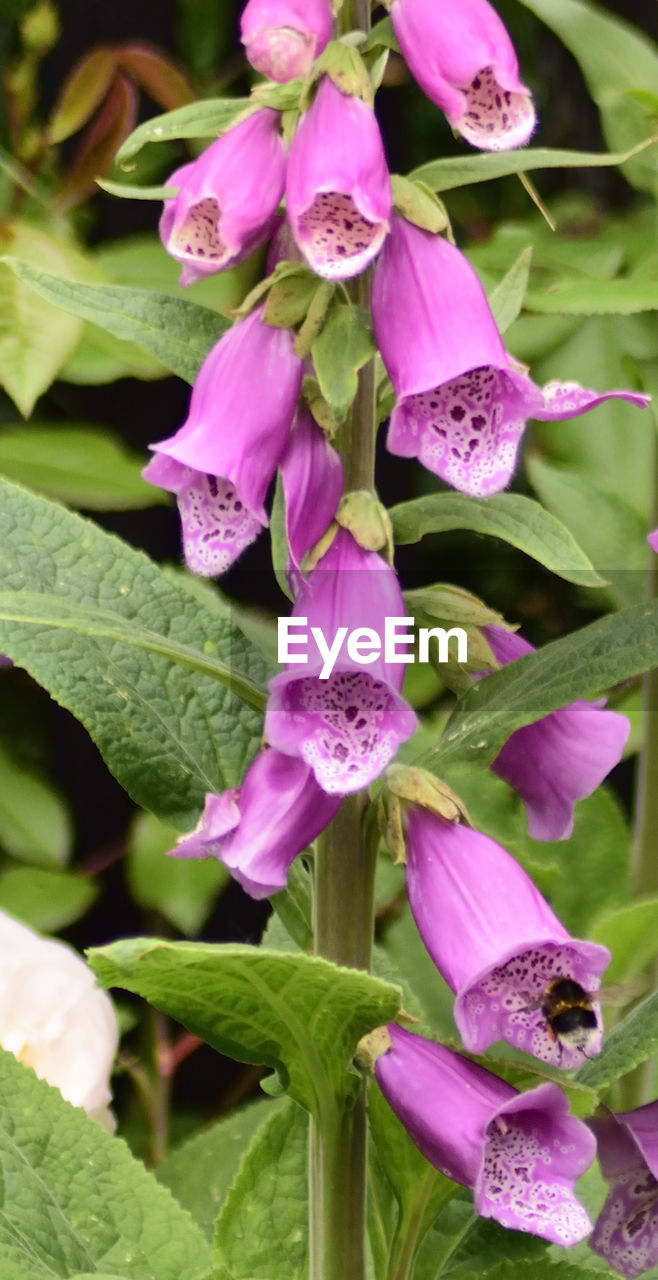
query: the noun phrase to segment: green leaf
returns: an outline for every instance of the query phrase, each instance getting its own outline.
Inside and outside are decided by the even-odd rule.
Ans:
[[[368,1112],[371,1132],[381,1168],[391,1185],[398,1206],[399,1214],[390,1244],[389,1274],[394,1277],[402,1259],[406,1261],[409,1274],[413,1274],[413,1262],[426,1234],[444,1207],[458,1191],[458,1185],[445,1177],[422,1155],[384,1098],[375,1082],[371,1082],[368,1094]]]
[[[293,1103],[289,1102],[271,1116],[257,1133],[242,1163],[236,1179],[229,1191],[215,1228],[215,1244],[220,1277],[230,1280],[306,1280],[308,1273],[307,1172],[308,1116]]]
[[[0,651],[13,658],[84,724],[120,782],[139,804],[183,830],[194,825],[206,793],[237,785],[259,744],[261,717],[234,697],[235,691],[262,705],[260,684],[266,672],[260,655],[231,623],[229,611],[207,591],[203,599],[195,597],[180,579],[173,580],[144,556],[82,518],[4,481],[0,481],[0,580],[5,588],[0,616]]]
[[[251,99],[207,99],[192,103],[152,118],[140,125],[125,139],[114,160],[120,167],[129,168],[125,163],[134,157],[147,143],[160,142],[183,138],[214,138],[236,122],[237,118],[251,106]]]
[[[98,896],[98,888],[90,878],[76,872],[56,872],[40,868],[19,867],[0,872],[0,908],[40,932],[54,933],[74,923],[88,911]]]
[[[161,201],[176,197],[178,187],[160,185],[142,186],[135,184],[117,182],[107,178],[103,179],[97,178],[96,185],[109,194],[119,198]]]
[[[600,111],[604,135],[609,146],[616,149],[628,147],[646,135],[650,119],[650,107],[635,95],[639,89],[654,94],[658,78],[658,59],[649,39],[628,23],[583,0],[521,0],[524,4],[554,31],[578,61],[590,92]],[[653,195],[655,188],[655,154],[648,153],[637,157],[625,166],[625,174],[630,182]]]
[[[72,830],[67,810],[55,791],[37,775],[27,770],[24,764],[18,765],[0,742],[0,847],[11,856],[34,866],[57,867],[67,862],[71,852]]]
[[[208,918],[219,890],[231,879],[227,868],[216,859],[184,860],[166,856],[176,845],[177,831],[161,823],[152,814],[141,814],[134,823],[129,836],[126,872],[131,895],[140,906],[147,910],[156,910],[186,936],[196,936]]]
[[[136,342],[170,370],[191,384],[195,379],[201,364],[212,347],[229,325],[227,320],[208,308],[161,293],[119,286],[82,284],[43,271],[17,258],[5,257],[4,263],[39,296],[63,311],[92,322],[120,339]],[[49,321],[51,326],[66,325],[58,311],[56,318]],[[80,336],[76,329],[76,342]]]
[[[487,766],[514,730],[537,720],[576,699],[596,698],[615,684],[651,669],[658,661],[658,601],[652,601],[600,619],[511,663],[481,680],[459,701],[437,746],[425,753],[418,762],[437,770],[445,760],[458,758]]]
[[[475,1276],[480,1276],[502,1259],[507,1259],[516,1276],[525,1275],[531,1260],[546,1258],[546,1244],[538,1238],[521,1232],[507,1230],[491,1220],[484,1220],[475,1215],[471,1194],[460,1189],[442,1213],[435,1226],[427,1236],[414,1273],[414,1280],[468,1280]]]
[[[80,340],[82,328],[79,318],[62,315],[51,299],[38,296],[10,270],[11,254],[45,267],[55,275],[68,278],[69,286],[78,273],[72,251],[66,243],[29,224],[14,223],[0,228],[0,383],[25,417],[29,416],[37,399],[50,385],[60,369],[72,354]]]
[[[313,362],[322,394],[339,420],[344,419],[356,393],[358,382],[357,372],[374,354],[375,348],[367,314],[361,308],[336,302],[331,308],[326,323],[312,347]]]
[[[100,1273],[132,1280],[195,1280],[210,1263],[210,1252],[201,1232],[168,1192],[132,1157],[123,1141],[110,1135],[78,1109],[63,1100],[58,1090],[46,1084],[4,1051],[0,1055],[0,1165],[3,1189],[3,1211],[0,1223],[0,1273],[5,1277],[27,1277],[32,1280]]]
[[[543,502],[557,518],[563,521],[609,584],[606,592],[619,606],[633,604],[644,597],[647,553],[646,540],[647,520],[615,493],[603,490],[590,477],[579,469],[553,466],[534,454],[525,458],[529,479]]]
[[[646,897],[600,914],[589,927],[588,936],[592,940],[608,947],[613,956],[605,977],[605,983],[621,983],[637,977],[658,953],[658,897]]]
[[[213,1239],[214,1225],[227,1191],[234,1179],[243,1155],[253,1136],[282,1104],[272,1099],[262,1098],[219,1121],[168,1153],[155,1170],[157,1179],[169,1188],[177,1200],[192,1216],[209,1240]]]
[[[423,182],[435,191],[441,191],[524,172],[547,168],[598,167],[622,164],[639,151],[651,145],[652,139],[648,138],[643,142],[618,153],[597,153],[533,148],[494,153],[445,158],[430,162],[418,168],[408,175],[413,180]],[[523,3],[529,4],[529,0],[522,0]]]
[[[654,311],[658,305],[658,280],[641,275],[609,280],[596,280],[591,278],[562,282],[543,293],[531,291],[524,297],[526,310],[548,314],[583,315],[602,314],[629,314],[642,311]]]
[[[79,425],[68,427],[32,421],[28,426],[0,426],[0,474],[53,498],[91,510],[127,510],[140,509],[166,501],[161,490],[141,479],[140,470],[144,463],[143,457],[129,450],[103,428]]]
[[[400,996],[397,989],[357,970],[342,969],[316,956],[268,952],[260,948],[223,944],[173,943],[145,938],[124,940],[89,952],[89,962],[104,986],[117,985],[141,995],[219,1050],[243,1062],[265,1063],[279,1071],[292,1097],[317,1115],[331,1105],[334,1094],[354,1092],[359,1077],[346,1074],[358,1040],[369,1030],[396,1015]]]
[[[596,1089],[602,1090],[649,1058],[658,1048],[658,991],[646,998],[614,1026],[604,1039],[602,1052],[597,1058],[585,1064],[578,1073],[578,1081]]]
[[[533,249],[530,245],[523,249],[504,277],[490,294],[489,301],[496,323],[501,333],[506,331],[518,316],[523,306],[529,278]]]
[[[568,529],[554,516],[532,500],[521,495],[502,493],[482,500],[452,493],[435,493],[397,505],[389,511],[396,543],[405,544],[419,541],[425,534],[464,528],[499,538],[521,550],[555,573],[569,581],[591,587],[604,585],[604,581],[596,572]]]

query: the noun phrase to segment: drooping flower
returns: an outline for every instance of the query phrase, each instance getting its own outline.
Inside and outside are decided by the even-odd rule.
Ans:
[[[519,146],[527,142],[535,126],[536,118],[530,91],[520,82],[516,55],[507,31],[496,12],[486,0],[441,0],[441,4],[428,4],[426,0],[394,0],[391,10],[394,31],[404,57],[413,75],[429,98],[444,111],[453,129],[475,147],[497,151]]]
[[[307,655],[298,646],[290,657],[285,671],[272,679],[265,721],[265,738],[284,753],[300,756],[311,768],[319,785],[328,793],[343,794],[358,790],[372,782],[390,762],[400,743],[410,737],[416,727],[416,717],[400,694],[405,665],[385,660],[386,619],[404,617],[405,610],[396,574],[377,553],[364,550],[347,530],[339,529],[328,551],[303,583],[291,615],[297,621],[290,633],[291,644],[308,638]],[[318,640],[326,645],[324,654]]]
[[[574,1195],[574,1182],[592,1163],[596,1147],[587,1126],[569,1114],[567,1099],[558,1086],[547,1082],[522,1094],[490,1072],[446,1048],[389,1023],[390,1049],[377,1057],[374,1074],[384,1096],[424,1156],[446,1176],[473,1190],[477,1213],[504,1226],[531,1233],[565,1247],[577,1243],[591,1231],[589,1217]]]
[[[68,946],[58,941],[43,938],[4,912],[0,912],[0,949],[2,953],[0,976],[0,1046],[60,1091],[66,1100],[85,1109],[91,1118],[112,1130],[114,1123],[109,1107],[111,1096],[109,1080],[118,1044],[118,1028],[113,1006],[107,995],[96,986],[95,977],[83,959]]]
[[[611,1267],[629,1280],[633,1280],[658,1264],[658,1102],[653,1102],[628,1112],[592,1118],[588,1122],[596,1135],[601,1172],[611,1185],[608,1195],[595,1224],[589,1244],[592,1250],[604,1258]]]
[[[375,270],[372,291],[372,312],[376,340],[397,397],[388,432],[387,448],[397,456],[416,457],[430,470],[457,489],[474,496],[486,496],[504,489],[514,472],[519,444],[528,418],[555,421],[576,416],[610,398],[621,397],[643,408],[649,403],[646,396],[624,391],[596,393],[573,383],[550,383],[539,389],[505,351],[482,286],[464,255],[445,239],[421,229],[395,214]]]
[[[518,792],[527,809],[529,834],[536,840],[553,840],[569,838],[574,828],[574,803],[590,795],[620,760],[631,727],[626,716],[604,709],[604,700],[593,702],[578,700],[528,725],[516,730],[504,745],[492,765],[492,770]],[[497,661],[503,666],[535,650],[519,635],[495,626],[484,626],[483,631]]]
[[[156,455],[142,472],[147,480],[175,493],[182,521],[185,561],[192,571],[209,577],[223,573],[269,522],[262,503],[284,450],[301,387],[303,362],[295,355],[291,331],[266,325],[262,320],[263,305],[225,333],[204,361],[193,388],[188,419],[174,436],[153,446]]]
[[[423,808],[412,805],[407,812],[407,889],[410,907],[425,947],[455,996],[454,1018],[466,1050],[481,1053],[499,1038],[545,1061],[564,1068],[575,1068],[600,1051],[602,1035],[600,1006],[594,997],[610,957],[606,947],[572,938],[517,861],[491,838],[459,823],[449,822]],[[558,1036],[542,1010],[547,990],[559,979],[577,983],[591,1011],[585,1027],[579,1024]]]
[[[166,201],[160,224],[160,235],[165,249],[182,264],[180,285],[187,285],[238,263],[268,239],[275,225],[277,207],[283,195],[286,169],[286,150],[279,131],[279,112],[264,107],[231,128],[207,148],[198,159],[174,171],[168,185],[180,187],[176,198]]]
[[[378,124],[373,110],[361,99],[343,94],[326,74],[311,105],[299,124],[290,149],[286,188],[287,212],[298,247],[315,273],[328,278],[344,278],[360,273],[377,254],[388,231],[392,204],[391,185]]]
[[[658,553],[658,528],[647,535],[647,540],[652,550]]]
[[[326,532],[334,516],[342,493],[343,481],[343,467],[339,456],[329,443],[307,408],[302,406],[298,409],[280,466],[285,504],[286,535],[290,554],[288,573],[298,572],[305,554]]]
[[[300,760],[267,747],[251,764],[240,788],[227,791],[220,795],[208,794],[203,814],[195,830],[182,838],[171,852],[173,856],[188,858],[214,857],[226,865],[234,877],[253,898],[260,899],[276,893],[285,887],[288,869],[295,857],[306,848],[334,817],[341,803],[341,797],[331,797],[319,788],[309,767]]]
[[[240,34],[250,63],[260,73],[279,83],[307,75],[315,59],[324,49],[331,35],[332,21],[332,8],[330,0],[248,0],[240,19]]]

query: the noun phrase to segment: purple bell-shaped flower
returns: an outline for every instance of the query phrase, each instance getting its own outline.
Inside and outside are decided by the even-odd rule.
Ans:
[[[303,583],[292,612],[291,650],[286,670],[272,679],[265,721],[265,737],[281,751],[301,757],[312,769],[319,785],[328,793],[343,794],[359,790],[374,780],[392,759],[400,743],[410,737],[416,727],[416,716],[400,694],[404,665],[386,660],[386,619],[404,616],[405,610],[396,574],[377,553],[364,550],[346,529],[339,529],[328,551]],[[308,653],[301,652],[303,637],[308,637]]]
[[[184,858],[213,857],[224,863],[250,896],[259,900],[285,888],[288,869],[295,857],[306,848],[333,818],[341,803],[341,797],[331,797],[319,788],[309,767],[299,759],[268,748],[257,756],[248,769],[241,787],[216,795],[208,793],[203,814],[195,830],[180,839],[170,854]]]
[[[453,487],[473,496],[487,496],[506,487],[514,472],[519,444],[528,418],[552,421],[573,417],[617,396],[644,408],[650,397],[625,391],[594,392],[573,383],[552,382],[540,389],[506,352],[481,284],[464,255],[444,238],[421,229],[396,214],[375,268],[372,292],[372,309],[375,337],[397,398],[387,437],[387,448],[396,455],[415,458]]]
[[[496,151],[520,146],[527,142],[535,126],[535,111],[529,91],[520,81],[516,55],[507,31],[495,10],[486,0],[441,0],[438,4],[424,0],[393,0],[391,16],[396,37],[411,72],[428,97],[444,111],[452,128],[475,147]]]
[[[406,814],[407,890],[410,907],[425,947],[456,998],[453,1015],[466,1050],[480,1054],[499,1038],[545,1061],[564,1068],[576,1068],[601,1050],[602,1020],[596,993],[611,955],[604,946],[571,938],[524,870],[508,852],[488,836],[459,823],[446,821],[424,808],[412,805]],[[574,1000],[580,1001],[575,1014],[568,1012]]]
[[[166,202],[160,222],[160,234],[164,247],[182,266],[180,285],[187,285],[238,263],[268,239],[276,224],[276,211],[283,195],[286,169],[286,150],[279,131],[279,112],[264,107],[232,127],[208,147],[197,159],[175,171],[169,179],[169,185],[180,187],[177,196]]]
[[[305,77],[330,38],[333,18],[331,0],[248,0],[240,18],[240,34],[250,63],[259,72],[275,82],[284,83],[296,77]]]
[[[518,792],[527,809],[529,834],[536,840],[568,839],[574,828],[574,803],[590,795],[620,760],[631,727],[626,716],[604,709],[604,700],[593,702],[579,700],[515,731],[506,742],[490,768]],[[494,626],[485,626],[483,631],[497,661],[503,666],[535,650],[519,635]]]
[[[295,355],[291,331],[264,324],[262,305],[224,334],[203,363],[193,388],[188,419],[174,436],[152,447],[156,454],[144,471],[145,479],[175,493],[182,521],[185,560],[191,571],[207,576],[222,575],[268,522],[263,503],[269,486],[284,451],[301,388],[303,361]]]
[[[386,1027],[391,1048],[376,1057],[375,1078],[387,1101],[423,1155],[446,1176],[473,1190],[476,1211],[481,1217],[492,1218],[506,1227],[531,1233],[563,1246],[575,1245],[592,1230],[588,1215],[574,1195],[574,1182],[592,1163],[596,1146],[587,1126],[569,1114],[567,1099],[559,1087],[549,1082],[522,1093],[490,1072],[450,1050],[392,1024]]]
[[[316,273],[327,278],[346,278],[360,273],[377,254],[388,231],[392,205],[391,185],[378,124],[373,109],[359,98],[343,94],[325,74],[311,105],[299,124],[290,149],[286,188],[287,212],[297,244],[305,259]]]

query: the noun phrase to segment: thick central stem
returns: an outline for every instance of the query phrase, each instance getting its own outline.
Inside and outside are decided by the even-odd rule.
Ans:
[[[310,1229],[310,1280],[365,1280],[366,1166],[367,1140],[364,1092],[356,1100],[337,1098],[332,1113],[311,1121],[309,1159]],[[333,822],[319,840],[314,865],[314,952],[340,965],[369,969],[374,927],[374,880],[377,850],[376,841],[365,832],[363,819],[368,799],[364,793],[347,797]],[[360,371],[356,399],[336,441],[343,461],[346,491],[357,489],[372,490],[374,483],[375,409],[374,360]],[[356,26],[369,30],[370,0],[354,0],[344,4],[339,21],[339,35]],[[349,285],[350,296],[355,306],[369,305],[369,277],[367,273]]]

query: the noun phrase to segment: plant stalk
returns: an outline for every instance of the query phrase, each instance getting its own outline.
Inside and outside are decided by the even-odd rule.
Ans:
[[[367,1137],[364,1088],[356,1099],[336,1098],[330,1113],[311,1118],[309,1144],[310,1280],[366,1280],[366,1175]],[[314,865],[313,917],[314,951],[340,965],[369,969],[374,927],[374,879],[378,842],[364,830],[365,793],[346,797],[334,821],[319,839]],[[351,410],[335,441],[344,465],[346,490],[374,488],[375,405],[374,360],[359,372],[358,391]],[[345,4],[338,20],[338,35],[356,27],[368,31],[370,18],[370,0],[354,0]],[[367,306],[369,297],[369,275],[365,274],[349,286],[350,297],[356,305]]]

